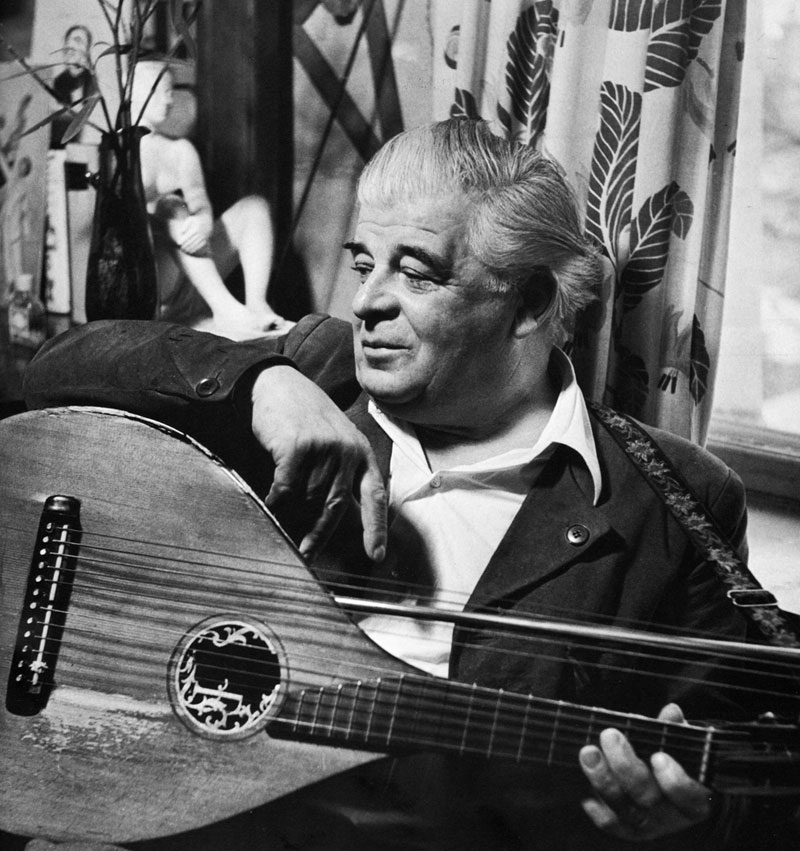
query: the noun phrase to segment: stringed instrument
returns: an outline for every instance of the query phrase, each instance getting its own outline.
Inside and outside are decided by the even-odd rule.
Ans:
[[[167,835],[226,818],[348,768],[388,754],[428,750],[508,761],[516,765],[577,763],[577,750],[608,725],[622,729],[642,754],[666,749],[703,783],[724,791],[784,792],[800,788],[800,738],[795,724],[754,724],[723,728],[677,724],[437,679],[397,661],[364,636],[352,616],[359,602],[336,597],[320,585],[260,500],[237,475],[191,439],[162,424],[120,412],[94,408],[61,408],[23,414],[0,422],[0,581],[0,682],[4,693],[0,718],[0,829],[25,835],[117,842]]]

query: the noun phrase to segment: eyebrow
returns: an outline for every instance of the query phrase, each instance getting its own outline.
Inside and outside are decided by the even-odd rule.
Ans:
[[[414,258],[425,264],[443,275],[449,275],[452,271],[448,266],[443,257],[416,246],[404,244],[401,244],[396,247],[396,256],[409,256]],[[370,253],[363,243],[352,241],[344,243],[342,247],[355,253],[358,252]]]

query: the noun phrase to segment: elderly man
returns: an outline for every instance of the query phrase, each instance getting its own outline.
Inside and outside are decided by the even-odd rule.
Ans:
[[[583,236],[571,194],[554,165],[530,149],[498,139],[483,122],[449,121],[412,130],[391,140],[366,167],[358,187],[358,225],[348,245],[358,280],[352,327],[332,317],[305,317],[282,339],[223,344],[215,337],[160,323],[101,323],[75,330],[51,342],[33,363],[26,380],[30,404],[101,403],[159,417],[198,436],[268,495],[268,503],[332,587],[357,582],[363,595],[392,593],[409,604],[460,610],[558,614],[580,620],[642,625],[738,638],[745,628],[710,569],[624,454],[596,422],[577,387],[569,361],[559,348],[578,309],[588,303],[602,272],[597,251]],[[619,730],[607,729],[573,754],[582,772],[503,780],[482,765],[404,759],[360,769],[267,806],[238,831],[232,823],[215,832],[210,847],[385,848],[602,848],[674,837],[677,847],[714,847],[711,794],[665,752],[639,757]],[[521,637],[374,613],[360,623],[366,634],[393,654],[426,671],[467,682],[682,720],[676,700],[693,713],[719,713],[731,705],[696,681],[697,669],[663,660],[649,672],[646,652],[633,675],[599,652],[531,649]],[[739,478],[716,459],[679,438],[653,430],[660,444],[712,509],[735,544],[744,549],[744,494]],[[202,833],[191,838],[193,848],[204,847]]]

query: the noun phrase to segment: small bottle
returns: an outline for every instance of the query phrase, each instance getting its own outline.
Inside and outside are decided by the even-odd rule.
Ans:
[[[33,291],[33,278],[31,274],[23,273],[16,278],[13,295],[8,307],[9,334],[11,343],[37,349],[44,341],[46,336],[46,316],[44,306],[39,298]]]

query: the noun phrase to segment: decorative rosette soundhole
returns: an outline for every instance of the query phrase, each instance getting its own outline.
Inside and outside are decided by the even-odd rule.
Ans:
[[[173,706],[180,717],[192,730],[213,738],[236,739],[251,735],[264,727],[270,717],[274,717],[280,701],[281,691],[282,652],[277,638],[262,625],[248,619],[219,616],[196,626],[177,647],[171,664],[169,686]]]

